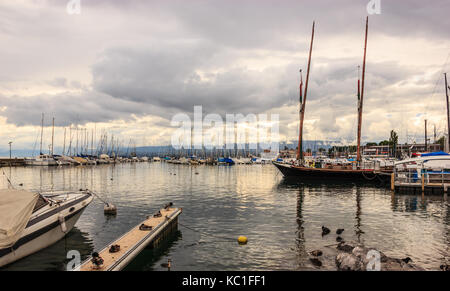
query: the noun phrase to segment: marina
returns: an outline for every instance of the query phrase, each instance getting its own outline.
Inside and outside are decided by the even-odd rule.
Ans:
[[[171,260],[172,270],[279,270],[335,270],[334,253],[328,246],[336,243],[335,235],[321,236],[321,226],[325,225],[331,229],[344,228],[342,236],[346,241],[359,241],[376,248],[393,257],[411,257],[416,265],[428,270],[438,270],[448,255],[448,235],[446,230],[450,224],[449,203],[442,195],[429,195],[393,194],[389,188],[370,183],[352,183],[313,181],[302,182],[295,179],[283,178],[273,165],[236,165],[231,167],[211,166],[187,166],[164,163],[124,163],[126,164],[76,167],[18,167],[5,170],[14,185],[22,184],[33,191],[49,192],[56,189],[67,191],[71,189],[88,188],[117,206],[117,216],[107,216],[103,214],[104,203],[95,198],[86,209],[71,232],[62,240],[51,246],[1,269],[4,270],[66,270],[66,255],[68,250],[79,250],[83,261],[88,260],[92,253],[100,251],[142,222],[146,216],[155,214],[170,200],[175,207],[183,206],[183,212],[179,217],[178,230],[157,249],[144,249],[124,270],[168,270],[163,265]],[[323,266],[318,268],[311,264],[309,252],[316,249],[324,250]],[[237,238],[242,235],[248,238],[247,245],[238,245]]]
[[[450,271],[450,86],[446,76],[450,68],[448,22],[449,0],[429,5],[420,1],[388,1],[372,0],[348,2],[328,1],[168,1],[43,1],[1,2],[0,59],[4,73],[0,80],[0,275],[13,271],[66,271],[74,277],[82,272],[135,271],[165,271],[157,280],[178,287],[275,287],[274,274],[238,274],[247,271]],[[210,274],[185,275],[166,271],[203,271]],[[215,271],[238,271],[237,276],[219,275]]]

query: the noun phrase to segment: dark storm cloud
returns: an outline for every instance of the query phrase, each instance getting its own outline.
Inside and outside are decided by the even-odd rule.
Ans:
[[[41,122],[41,114],[45,113],[48,120],[54,116],[56,126],[66,126],[72,124],[84,124],[88,122],[104,122],[122,119],[128,120],[132,119],[132,114],[138,115],[152,111],[149,105],[136,104],[125,100],[116,100],[109,95],[88,91],[77,94],[68,92],[55,95],[42,95],[26,97],[22,97],[12,96],[13,97],[0,96],[0,106],[6,106],[7,108],[2,115],[6,117],[8,122],[21,126],[26,125],[39,125]]]
[[[263,46],[293,36],[297,36],[309,32],[311,20],[316,20],[320,25],[320,33],[331,34],[340,34],[355,33],[354,28],[359,26],[358,20],[363,20],[367,13],[366,7],[370,0],[328,0],[310,1],[286,0],[282,1],[272,0],[230,0],[226,1],[218,0],[197,0],[145,1],[141,0],[119,1],[94,0],[84,2],[82,6],[97,8],[103,6],[108,6],[124,9],[124,13],[146,13],[153,11],[165,15],[168,19],[174,18],[183,26],[190,36],[201,36],[219,43],[237,47],[248,46]],[[437,0],[430,2],[425,2],[421,0],[381,0],[381,14],[372,16],[374,31],[384,34],[402,36],[408,35],[415,36],[449,36],[450,19],[448,13],[450,6],[450,2],[446,0]]]
[[[91,62],[92,84],[90,90],[70,77],[62,76],[49,82],[53,86],[83,88],[80,92],[54,95],[44,94],[30,97],[18,96],[1,97],[0,106],[6,107],[0,114],[7,117],[9,123],[20,125],[39,124],[41,111],[56,116],[56,121],[64,124],[109,121],[153,114],[169,120],[176,111],[192,113],[194,105],[204,105],[204,113],[259,113],[288,104],[298,104],[298,69],[305,66],[312,20],[316,20],[316,46],[320,46],[329,39],[358,37],[355,46],[362,49],[362,36],[368,0],[276,1],[187,1],[183,0],[161,1],[130,1],[82,0],[82,16],[96,15],[99,22],[115,22],[105,11],[114,11],[121,17],[113,38],[120,40],[129,38],[135,29],[151,27],[155,32],[141,35],[123,46],[108,38],[102,45],[97,59]],[[450,19],[448,15],[450,1],[434,1],[430,3],[417,0],[399,1],[381,0],[383,14],[370,17],[370,37],[377,34],[397,37],[423,37],[429,40],[446,40],[449,36]],[[335,117],[355,110],[357,67],[362,61],[360,56],[325,59],[314,55],[311,80],[308,96],[310,104],[308,110],[313,111],[323,106],[331,106],[335,112],[318,125],[324,130],[337,129]],[[367,70],[367,99],[381,106],[386,100],[384,95],[405,98],[385,88],[413,76],[417,71],[413,59],[410,66],[370,59]],[[0,19],[0,30],[10,35],[28,32],[27,20],[36,20],[39,15],[9,8]],[[30,33],[44,36],[47,43],[52,39],[59,45],[72,36],[58,29],[62,17],[59,13],[55,20],[48,18],[38,20]],[[262,69],[254,69],[241,60],[251,59],[264,63],[274,55],[288,60],[286,64],[271,63]],[[74,34],[89,36],[92,23],[73,16],[64,20],[65,27],[70,27],[69,18],[75,25],[84,25],[84,33]],[[66,1],[49,1],[64,14]],[[163,38],[155,37],[160,30],[166,32],[167,26],[172,30]],[[147,22],[156,17],[163,20],[154,27]],[[335,54],[334,47],[328,47],[330,58]],[[82,58],[85,52],[81,49],[77,57]],[[133,40],[140,41],[135,46]],[[424,91],[430,88],[424,85]]]
[[[296,77],[288,77],[285,68],[276,68],[260,71],[250,70],[244,67],[235,67],[223,70],[219,67],[215,68],[214,64],[216,53],[220,53],[220,48],[206,45],[191,44],[187,45],[176,44],[162,48],[132,49],[118,49],[106,51],[102,60],[93,66],[93,88],[116,98],[150,104],[164,108],[171,108],[183,111],[191,112],[194,105],[202,105],[206,111],[221,113],[243,111],[243,113],[253,112],[257,113],[284,103],[288,100],[290,87],[289,82]]]

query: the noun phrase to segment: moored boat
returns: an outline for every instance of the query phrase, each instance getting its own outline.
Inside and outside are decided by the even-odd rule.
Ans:
[[[373,161],[368,163],[363,158],[361,154],[361,130],[364,92],[365,70],[368,29],[368,16],[366,22],[364,52],[361,87],[358,73],[357,91],[358,101],[358,120],[357,143],[357,155],[356,160],[337,163],[320,163],[316,166],[306,162],[303,153],[303,122],[304,120],[311,60],[313,46],[315,22],[313,23],[306,79],[305,88],[303,94],[303,84],[302,75],[300,75],[300,109],[299,141],[297,151],[297,162],[288,163],[272,162],[280,171],[284,176],[329,179],[341,179],[343,178],[353,180],[378,180],[387,178],[392,171],[392,166],[389,170],[387,166],[380,168],[380,161]]]
[[[63,238],[74,226],[85,209],[93,199],[93,195],[88,190],[75,192],[34,193],[22,190],[10,189],[0,190],[0,267],[4,266],[20,259],[43,249],[53,244]]]
[[[282,174],[286,177],[297,177],[317,179],[348,179],[354,181],[371,181],[373,180],[379,182],[380,179],[385,180],[390,177],[388,172],[381,171],[376,171],[372,168],[364,169],[358,169],[351,166],[332,166],[323,168],[309,167],[292,164],[277,162],[273,162],[273,165],[278,168]]]
[[[49,155],[42,154],[34,158],[25,158],[25,164],[29,166],[57,166],[58,164],[56,160],[51,156]]]

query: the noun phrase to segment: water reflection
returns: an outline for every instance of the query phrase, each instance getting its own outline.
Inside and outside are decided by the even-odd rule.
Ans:
[[[304,200],[304,195],[305,187],[300,185],[299,190],[297,196],[297,218],[296,220],[297,224],[297,228],[296,249],[298,253],[299,259],[299,263],[298,268],[303,268],[304,266],[304,262],[302,262],[301,258],[306,258],[308,255],[305,245],[305,236],[303,222],[304,224],[303,217],[303,209],[302,211]]]
[[[142,220],[147,215],[154,213],[168,201],[184,208],[179,222],[198,231],[183,230],[183,236],[178,236],[159,252],[146,250],[134,266],[133,270],[161,270],[160,263],[167,263],[167,257],[172,258],[176,270],[299,270],[315,268],[309,262],[309,252],[318,249],[324,250],[324,266],[320,269],[331,270],[335,268],[330,245],[336,245],[336,228],[346,229],[341,236],[345,241],[358,241],[396,257],[410,257],[419,265],[428,269],[437,269],[449,252],[449,233],[450,217],[447,197],[394,195],[386,188],[365,183],[353,183],[334,181],[300,181],[296,179],[283,179],[273,165],[262,165],[223,167],[204,166],[194,167],[161,163],[135,163],[127,164],[56,168],[13,168],[8,172],[14,185],[24,184],[19,188],[35,191],[91,189],[118,207],[117,217],[104,217],[102,203],[96,199],[88,207],[79,220],[74,231],[83,233],[73,238],[77,248],[84,249],[86,254],[101,249]],[[38,253],[39,260],[27,258],[10,266],[26,266],[33,270],[51,269],[64,270],[65,253],[62,251],[53,257],[45,252]],[[249,243],[245,246],[240,246],[234,241],[240,234],[249,237]],[[322,224],[333,231],[322,238],[321,231]],[[218,240],[217,237],[226,237],[232,240]],[[64,250],[62,241],[57,244]]]
[[[360,187],[356,187],[356,210],[355,221],[356,219],[355,228],[355,233],[357,237],[358,242],[361,242],[361,236],[364,232],[361,228],[361,213],[362,215],[361,206],[361,189]]]
[[[293,179],[281,179],[276,188],[277,192],[297,192],[297,229],[296,246],[301,267],[309,267],[301,264],[310,251],[319,248],[325,249],[337,237],[333,234],[338,227],[346,229],[342,236],[344,240],[360,242],[379,249],[392,256],[402,257],[409,256],[419,265],[425,268],[436,270],[444,257],[449,257],[449,231],[448,198],[443,196],[428,196],[396,195],[387,189],[365,183],[351,183],[335,181],[330,182]],[[319,235],[321,224],[331,228],[331,234],[320,239]],[[353,217],[353,223],[347,218]],[[354,229],[353,233],[348,233],[350,229]]]
[[[171,258],[170,253],[170,249],[177,244],[178,241],[182,239],[182,235],[181,231],[176,231],[171,235],[157,248],[152,249],[146,248],[123,270],[128,271],[154,271],[161,270],[166,271],[168,270],[160,265],[156,264],[158,261],[167,262],[167,259]],[[172,258],[172,264],[171,270],[177,270],[176,266],[177,266],[176,262]]]
[[[62,270],[66,270],[66,265],[69,261],[66,257],[68,251],[73,250],[79,251],[81,256],[81,261],[85,260],[93,251],[93,243],[88,234],[79,230],[76,226],[64,238],[51,246],[14,263],[2,268],[2,270],[13,271],[30,271],[41,270],[45,271]],[[36,266],[40,266],[37,270]]]

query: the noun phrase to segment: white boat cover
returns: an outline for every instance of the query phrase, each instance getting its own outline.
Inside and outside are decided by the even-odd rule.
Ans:
[[[10,247],[14,245],[20,237],[28,222],[39,196],[39,194],[21,190],[9,189],[0,189],[0,249]]]

